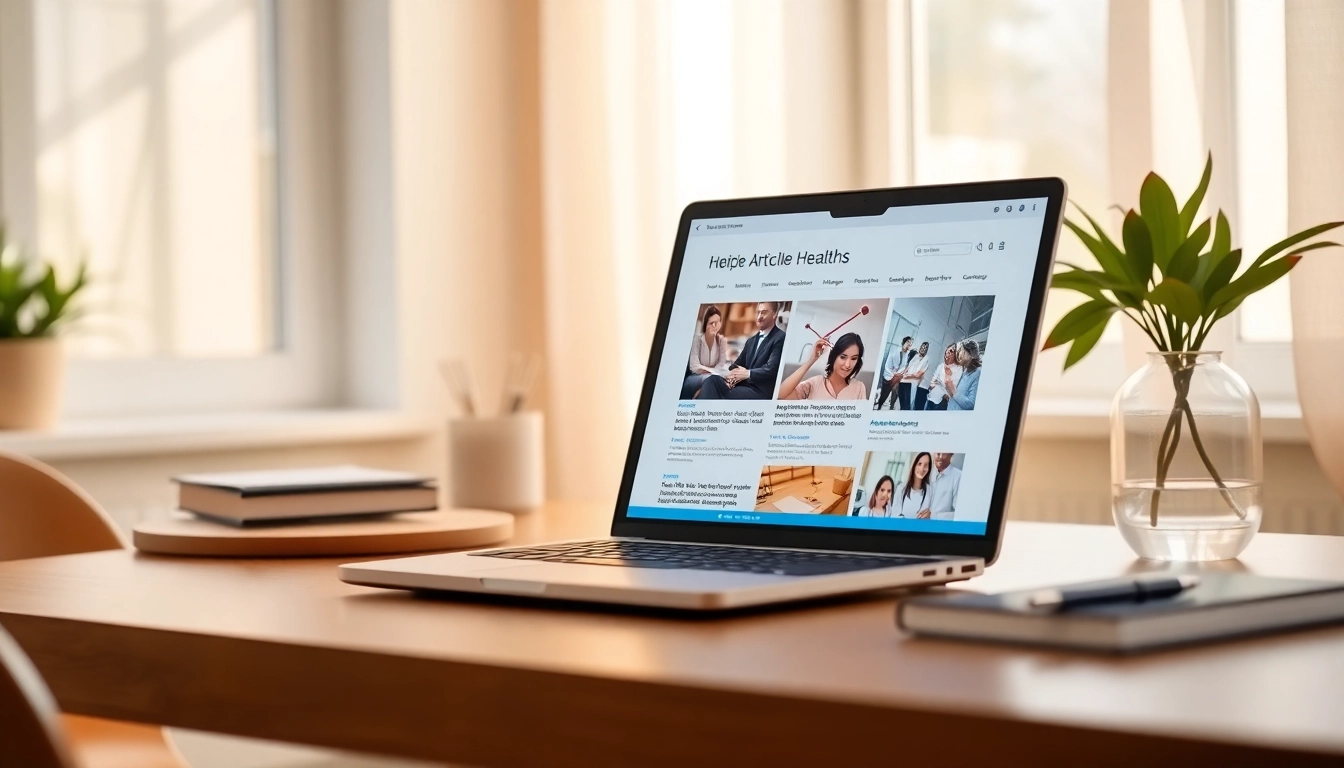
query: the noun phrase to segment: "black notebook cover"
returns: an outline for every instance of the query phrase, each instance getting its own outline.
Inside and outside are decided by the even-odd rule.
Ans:
[[[916,634],[1118,652],[1123,652],[1259,633],[1344,620],[1344,583],[1267,577],[1244,574],[1199,574],[1202,582],[1174,597],[1140,602],[1119,602],[1089,605],[1056,613],[1031,607],[1027,600],[1038,588],[991,595],[964,592],[912,598],[897,605],[897,626]]]
[[[231,491],[244,497],[357,490],[408,488],[427,485],[433,482],[433,478],[411,473],[369,468],[352,465],[322,467],[193,474],[177,476],[172,479],[182,485],[196,485]]]

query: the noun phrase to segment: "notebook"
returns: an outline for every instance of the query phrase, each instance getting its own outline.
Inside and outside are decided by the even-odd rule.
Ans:
[[[962,593],[920,597],[903,600],[897,607],[897,627],[914,634],[961,639],[1030,644],[1095,651],[1123,653],[1344,621],[1344,583],[1267,577],[1236,573],[1232,574],[1200,574],[1201,583],[1172,598],[1082,606],[1056,613],[1030,607],[1027,601],[1038,589],[992,594]]]

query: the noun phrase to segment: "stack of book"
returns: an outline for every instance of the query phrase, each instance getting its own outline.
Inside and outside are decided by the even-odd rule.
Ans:
[[[344,465],[328,467],[182,475],[172,479],[179,484],[179,508],[203,517],[232,525],[267,522],[289,522],[345,516],[364,516],[437,509],[437,491],[432,478],[408,473]]]

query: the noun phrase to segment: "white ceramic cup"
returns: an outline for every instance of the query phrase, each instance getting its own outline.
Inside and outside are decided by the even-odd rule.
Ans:
[[[516,514],[529,512],[541,506],[545,499],[544,486],[543,418],[541,412],[528,411],[493,417],[451,419],[448,423],[448,446],[450,499],[452,507],[508,511]]]

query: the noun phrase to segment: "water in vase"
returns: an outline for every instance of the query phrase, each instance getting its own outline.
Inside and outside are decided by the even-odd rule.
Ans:
[[[1158,487],[1152,480],[1130,482],[1113,486],[1114,516],[1118,527],[1128,543],[1141,557],[1157,560],[1192,561],[1220,560],[1235,557],[1245,548],[1261,525],[1261,483],[1228,480],[1223,490],[1210,480],[1169,480],[1160,491],[1157,526],[1151,525],[1152,498]]]

